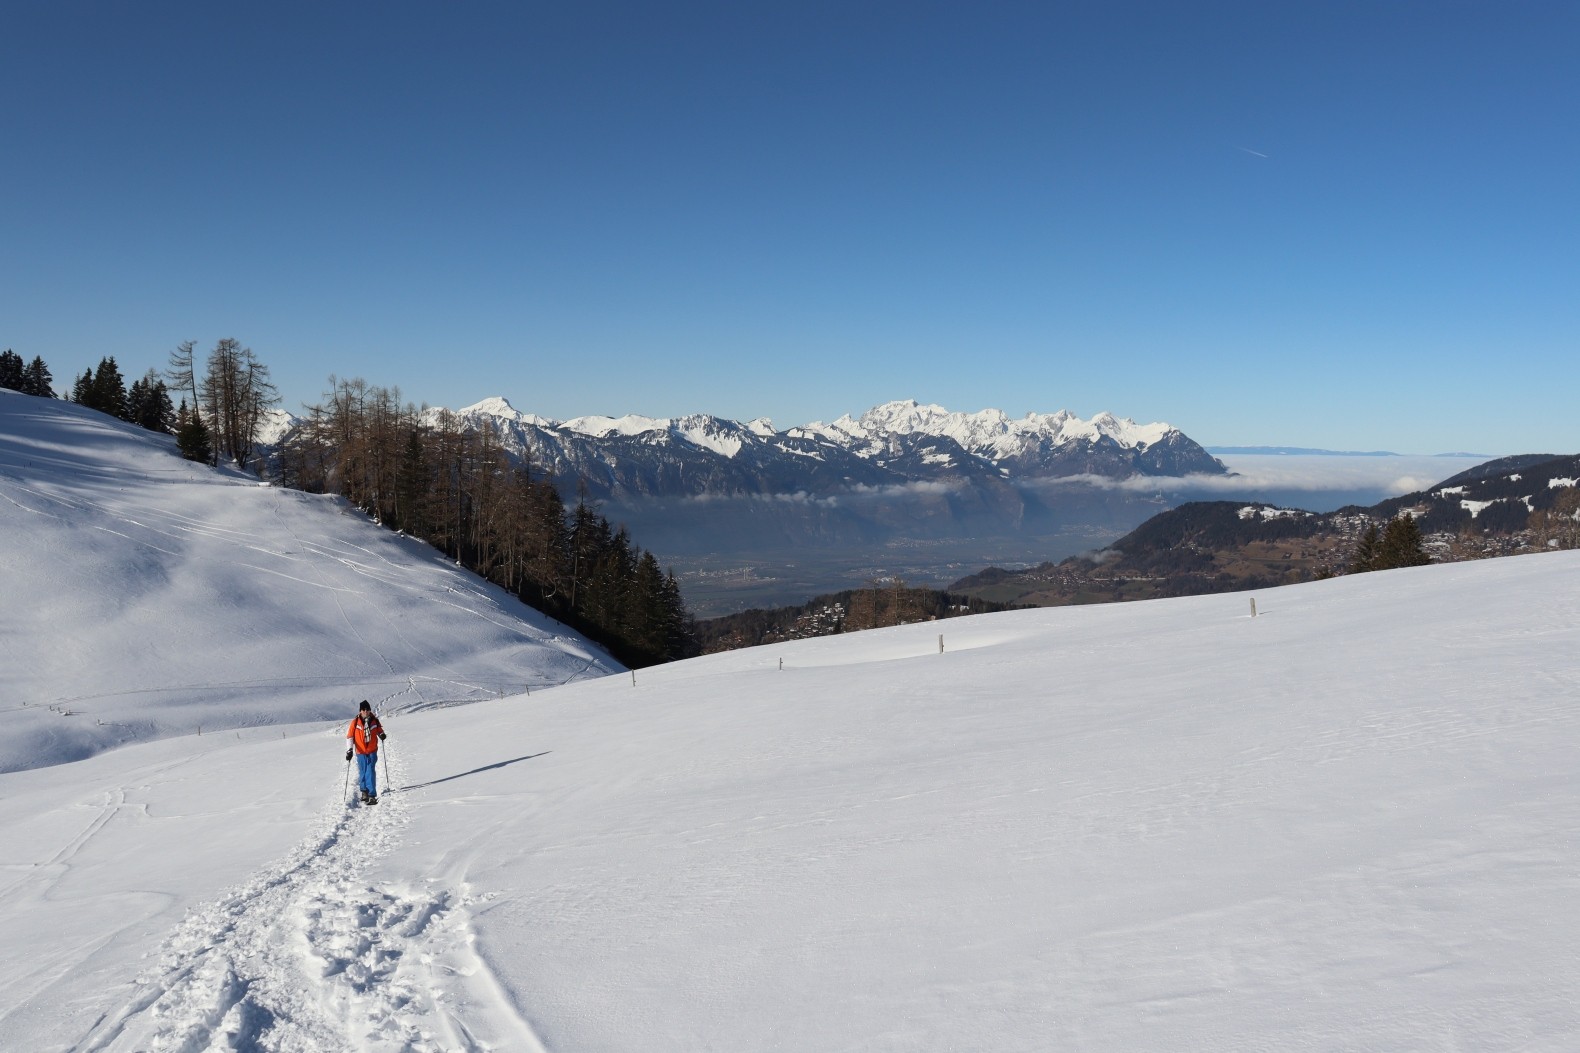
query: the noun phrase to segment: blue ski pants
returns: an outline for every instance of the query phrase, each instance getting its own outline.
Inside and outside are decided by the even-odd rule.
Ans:
[[[358,769],[359,788],[376,797],[376,776],[377,752],[356,754]]]

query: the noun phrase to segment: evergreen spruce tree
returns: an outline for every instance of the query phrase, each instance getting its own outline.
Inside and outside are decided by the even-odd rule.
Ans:
[[[132,382],[127,390],[126,403],[126,411],[127,419],[134,423],[140,423],[145,405],[148,399],[147,386],[143,378]]]
[[[22,358],[11,350],[7,348],[0,356],[0,388],[22,391],[25,383],[25,369]]]
[[[640,655],[644,664],[655,664],[665,660],[667,648],[666,643],[667,618],[664,573],[652,552],[643,551],[636,561],[629,601],[626,605],[630,624],[630,642],[634,651]]]
[[[179,450],[185,459],[213,464],[213,449],[211,436],[199,412],[195,409],[188,411],[184,399],[177,416],[181,420],[176,435]]]
[[[127,393],[126,414],[128,420],[148,430],[163,433],[171,433],[175,422],[175,412],[171,404],[167,387],[156,371],[150,369],[142,379],[133,382]]]
[[[672,570],[665,574],[664,591],[664,661],[672,661],[695,656],[698,652],[694,623],[684,603],[680,587]]]
[[[1375,523],[1370,523],[1358,542],[1348,568],[1348,573],[1361,573],[1379,569],[1377,564],[1380,545],[1380,533]]]
[[[1387,569],[1427,565],[1432,561],[1424,549],[1422,535],[1412,515],[1408,512],[1390,521],[1382,534],[1377,561],[1378,569]]]
[[[590,584],[608,546],[609,538],[608,524],[582,500],[573,512],[570,533],[570,594],[568,598],[571,612],[580,620],[597,604],[589,602],[589,596],[593,591]]]
[[[41,356],[35,356],[26,369],[22,389],[24,393],[47,398],[55,398],[55,393],[52,386],[53,376]]]
[[[88,369],[75,381],[71,395],[69,400],[88,408],[96,409],[94,387],[94,377],[92,369]]]
[[[148,427],[152,430],[173,434],[175,423],[175,411],[167,386],[163,380],[156,377],[153,384],[153,394]]]
[[[113,356],[107,356],[101,360],[92,377],[92,408],[124,420],[129,420],[127,412],[127,394],[124,380]]]

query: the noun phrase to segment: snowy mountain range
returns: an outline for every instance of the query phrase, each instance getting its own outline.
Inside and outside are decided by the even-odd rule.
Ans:
[[[968,414],[907,400],[887,403],[861,414],[779,430],[767,419],[739,422],[702,414],[673,418],[586,416],[560,421],[520,412],[497,396],[455,412],[464,425],[493,431],[507,453],[551,474],[567,499],[591,498],[611,520],[628,525],[639,542],[667,559],[726,554],[775,560],[810,548],[831,553],[907,540],[1037,536],[1067,530],[1123,533],[1158,509],[1149,495],[1101,486],[1128,478],[1227,474],[1225,466],[1177,429],[1163,423],[1141,424],[1104,413],[1085,421],[1068,412],[1012,418],[995,409]]]
[[[993,408],[968,415],[910,401],[886,402],[861,414],[777,431],[767,418],[744,423],[702,414],[673,418],[587,416],[558,421],[519,412],[505,398],[493,397],[455,412],[465,423],[493,429],[510,452],[526,455],[557,478],[585,483],[591,497],[619,502],[635,498],[799,494],[831,496],[854,487],[890,487],[930,482],[963,487],[1080,476],[1120,479],[1138,475],[1225,474],[1225,467],[1182,432],[1164,423],[1140,424],[1104,413],[1085,421],[1066,411],[1014,419]]]
[[[0,744],[28,770],[0,771],[0,1050],[87,1053],[166,1051],[731,1050],[1129,1050],[1574,1049],[1580,1039],[1575,754],[1580,747],[1580,551],[1387,571],[1259,591],[1256,618],[1241,595],[1018,611],[748,649],[620,676],[588,646],[333,499],[290,493],[177,459],[166,440],[66,403],[0,392]],[[378,702],[386,728],[377,807],[348,806],[345,725],[360,696]]]

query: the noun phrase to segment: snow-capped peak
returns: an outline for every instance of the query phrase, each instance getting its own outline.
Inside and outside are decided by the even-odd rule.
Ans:
[[[522,420],[525,415],[516,410],[510,402],[504,396],[492,396],[459,411],[460,415],[488,415],[513,420]]]
[[[1163,422],[1140,425],[1130,418],[1119,418],[1106,411],[1098,414],[1088,421],[1083,421],[1070,415],[1061,422],[1060,429],[1067,437],[1095,440],[1106,436],[1124,447],[1139,447],[1150,446],[1163,439],[1173,430],[1172,426]]]
[[[300,418],[286,410],[275,408],[271,408],[264,411],[256,439],[258,445],[269,447],[276,446],[300,423]]]
[[[594,416],[576,418],[559,425],[563,429],[596,438],[605,438],[616,435],[630,437],[649,435],[676,439],[726,457],[732,457],[741,449],[743,425],[704,414],[689,415],[681,418],[653,418],[634,414],[617,418]]]
[[[1052,414],[1028,413],[1024,418],[1013,419],[999,409],[986,409],[973,413],[951,412],[940,406],[903,399],[876,406],[854,419],[849,413],[828,424],[813,422],[794,432],[831,441],[871,443],[886,435],[921,434],[951,438],[973,453],[997,460],[1038,444],[1060,445],[1072,441],[1094,441],[1105,437],[1126,448],[1145,448],[1159,442],[1176,429],[1163,422],[1142,425],[1103,411],[1087,422],[1064,409]]]
[[[634,436],[649,432],[667,430],[672,422],[668,419],[653,418],[635,414],[628,414],[618,418],[600,415],[591,415],[574,418],[563,422],[560,427],[566,430],[594,437],[606,437],[611,435]]]
[[[941,434],[941,429],[946,429],[952,417],[958,416],[935,404],[922,405],[913,400],[902,400],[888,402],[870,409],[861,416],[860,423],[868,432],[895,434]]]

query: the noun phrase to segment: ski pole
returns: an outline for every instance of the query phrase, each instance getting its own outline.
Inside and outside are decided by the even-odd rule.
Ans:
[[[388,748],[387,739],[382,743],[383,758],[385,774],[386,789],[386,793],[393,792],[394,788],[390,780],[388,768]]]
[[[345,778],[343,788],[343,798],[347,798],[349,793],[349,775],[351,767],[351,760],[348,755],[346,763]]]

